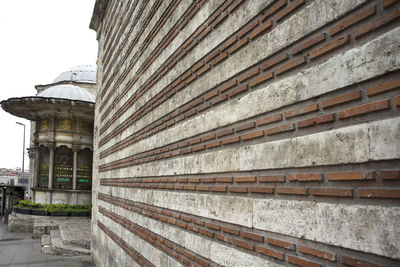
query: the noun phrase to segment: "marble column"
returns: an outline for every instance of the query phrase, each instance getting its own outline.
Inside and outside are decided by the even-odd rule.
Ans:
[[[75,190],[76,190],[77,184],[77,176],[78,160],[78,156],[79,146],[74,146],[72,147],[73,153],[73,174],[72,189]]]
[[[79,146],[74,145],[72,146],[73,154],[73,177],[72,190],[76,190],[77,188],[77,176],[78,160],[78,156]],[[78,204],[78,197],[77,192],[73,192],[72,195],[72,204]]]
[[[35,189],[38,188],[38,184],[40,163],[40,151],[38,146],[35,152],[35,159],[33,173],[33,187],[34,189],[32,193],[32,202],[35,202],[36,200]]]
[[[49,172],[48,185],[48,189],[50,189],[47,193],[47,203],[52,203],[52,194],[51,190],[53,187],[53,181],[54,163],[54,152],[55,148],[54,144],[50,144],[48,145],[49,149]]]
[[[36,171],[37,169],[35,167],[37,159],[38,161],[36,150],[37,152],[37,147],[30,147],[32,148],[28,148],[29,162],[29,182],[27,190],[28,192],[28,198],[33,198],[32,189],[33,188],[35,187],[36,183]]]
[[[54,163],[54,153],[55,147],[53,145],[49,145],[49,172],[48,185],[48,189],[52,189],[53,187],[53,181]]]

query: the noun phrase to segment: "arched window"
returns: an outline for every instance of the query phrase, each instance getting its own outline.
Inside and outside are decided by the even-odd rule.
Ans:
[[[53,188],[58,189],[72,189],[73,166],[73,154],[72,150],[64,146],[60,146],[62,147],[57,147],[55,151],[54,178]]]

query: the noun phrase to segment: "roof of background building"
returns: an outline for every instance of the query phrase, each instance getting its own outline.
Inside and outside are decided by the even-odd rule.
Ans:
[[[56,79],[52,82],[55,83],[66,81],[82,82],[87,83],[96,83],[96,66],[90,65],[81,65],[72,68],[58,75]]]
[[[53,86],[43,91],[37,95],[37,97],[50,98],[61,99],[76,100],[95,103],[95,96],[89,92],[85,89],[77,86],[66,84],[68,85],[59,85]]]

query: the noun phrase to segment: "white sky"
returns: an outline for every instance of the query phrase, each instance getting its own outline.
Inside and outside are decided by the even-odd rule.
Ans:
[[[78,65],[96,65],[97,49],[96,33],[88,28],[94,6],[95,0],[0,0],[0,101],[13,97],[36,95],[35,85],[51,83],[60,73]],[[15,123],[16,121],[24,123],[27,127],[26,140],[26,147],[29,147],[29,141],[30,121],[13,116],[0,108],[0,167],[11,168],[22,166],[22,145],[23,127]],[[25,156],[25,169],[29,168],[29,157]]]

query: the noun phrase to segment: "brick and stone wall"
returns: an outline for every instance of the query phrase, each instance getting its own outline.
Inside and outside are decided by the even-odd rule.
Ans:
[[[100,266],[292,266],[399,266],[400,259],[400,2],[393,0],[225,0],[203,0],[137,1],[97,0],[91,24],[97,35],[99,42],[93,191],[92,245],[94,257]]]

